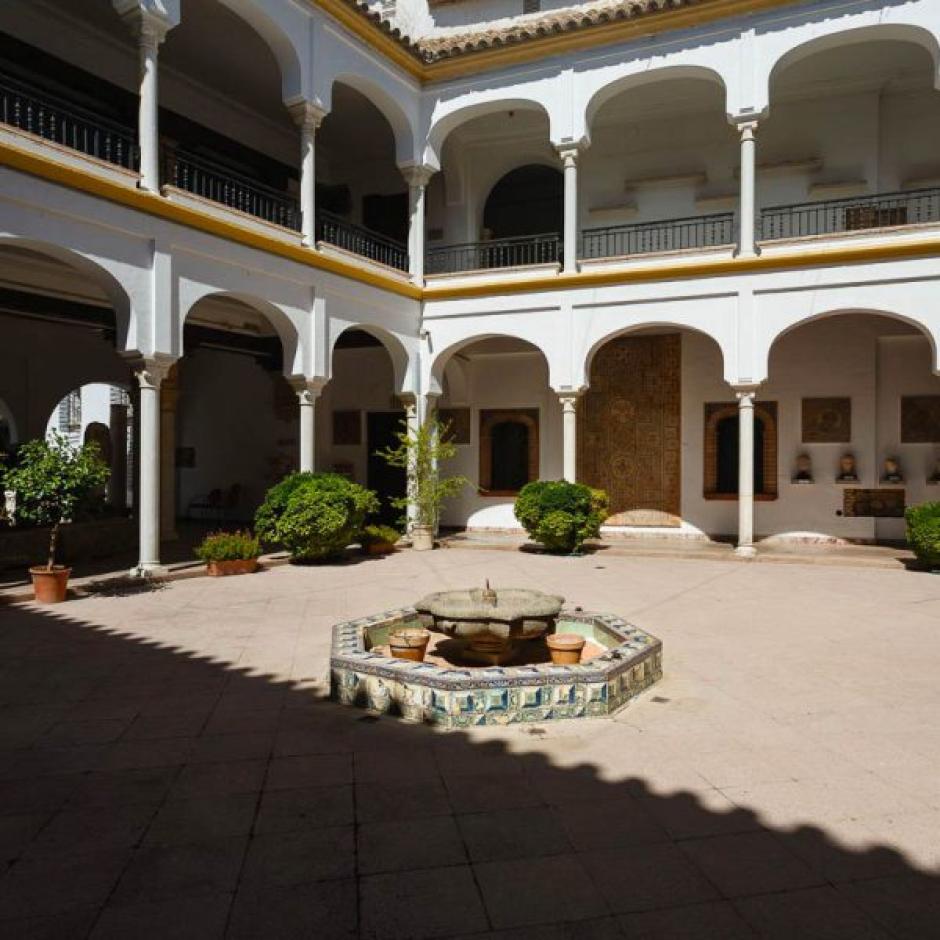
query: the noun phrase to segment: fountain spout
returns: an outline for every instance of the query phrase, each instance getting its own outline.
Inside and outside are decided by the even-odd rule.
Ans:
[[[498,599],[496,591],[490,587],[489,579],[485,579],[485,587],[481,594],[481,601],[491,607],[496,607],[498,603]]]

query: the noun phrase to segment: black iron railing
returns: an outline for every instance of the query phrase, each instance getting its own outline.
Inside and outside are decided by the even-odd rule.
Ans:
[[[163,182],[211,201],[216,202],[263,220],[296,231],[300,231],[300,212],[299,203],[288,195],[221,166],[177,150],[163,152]]]
[[[321,210],[317,215],[317,240],[324,242],[349,252],[398,270],[408,271],[408,248],[401,243],[369,229],[359,226],[331,213]]]
[[[702,216],[588,229],[583,231],[581,236],[582,248],[581,257],[587,259],[626,256],[640,254],[728,245],[734,241],[734,214],[729,212]]]
[[[101,160],[132,170],[138,170],[139,154],[134,131],[69,102],[44,94],[38,94],[11,78],[0,75],[0,122],[37,135],[45,139]]]
[[[452,273],[464,271],[557,263],[561,260],[562,238],[557,232],[536,235],[497,239],[481,242],[459,244],[430,249],[426,258],[426,274]]]
[[[761,213],[759,238],[766,240],[874,229],[886,227],[940,221],[940,188],[934,188],[847,198],[810,203],[766,208]]]

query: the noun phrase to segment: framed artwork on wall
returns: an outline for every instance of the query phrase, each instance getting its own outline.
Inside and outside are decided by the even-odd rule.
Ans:
[[[333,425],[333,444],[340,446],[351,446],[360,445],[362,441],[361,422],[361,412],[357,410],[333,411],[332,421]]]
[[[940,395],[901,396],[901,443],[940,443]]]
[[[816,397],[802,399],[802,443],[851,443],[851,399],[847,397]]]

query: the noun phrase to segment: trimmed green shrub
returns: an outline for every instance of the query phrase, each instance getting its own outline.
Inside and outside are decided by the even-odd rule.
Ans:
[[[206,562],[257,559],[261,553],[260,541],[247,530],[228,532],[222,531],[209,534],[194,550],[196,557]]]
[[[918,560],[931,567],[940,567],[940,502],[930,502],[909,507],[904,511],[907,527],[907,539]]]
[[[287,549],[294,561],[317,561],[340,554],[346,546],[357,539],[369,514],[379,510],[379,502],[375,493],[337,474],[325,473],[297,473],[288,477],[269,490],[255,517],[255,531],[264,542],[280,545]]]
[[[515,515],[531,537],[551,552],[568,554],[578,551],[586,539],[599,537],[600,527],[607,515],[608,497],[604,491],[565,481],[536,481],[523,486],[514,506]]]
[[[389,544],[393,545],[401,538],[401,534],[393,528],[385,525],[366,525],[360,536],[360,543],[364,546],[371,544]]]

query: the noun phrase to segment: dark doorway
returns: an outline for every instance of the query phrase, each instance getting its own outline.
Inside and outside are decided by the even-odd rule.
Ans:
[[[402,430],[405,414],[402,410],[392,412],[371,412],[367,414],[367,447],[368,451],[367,472],[367,486],[378,494],[381,504],[378,520],[385,524],[399,526],[403,524],[404,510],[392,506],[392,500],[406,496],[406,474],[404,468],[391,467],[376,453],[388,447],[396,447],[399,442],[396,435]]]
[[[723,494],[737,494],[739,490],[738,482],[739,436],[739,422],[738,415],[724,417],[719,421],[716,429],[718,462],[716,492]],[[754,424],[754,493],[758,494],[764,492],[764,421],[755,415]]]
[[[490,192],[484,207],[483,226],[490,231],[492,238],[513,237],[561,232],[563,227],[563,178],[561,172],[551,167],[542,165],[529,165],[515,169],[500,179]]]
[[[519,491],[529,480],[529,428],[521,422],[507,421],[494,425],[491,432],[491,486],[494,491]]]
[[[363,224],[366,228],[402,243],[407,242],[408,232],[408,192],[390,195],[370,194],[363,197]]]

